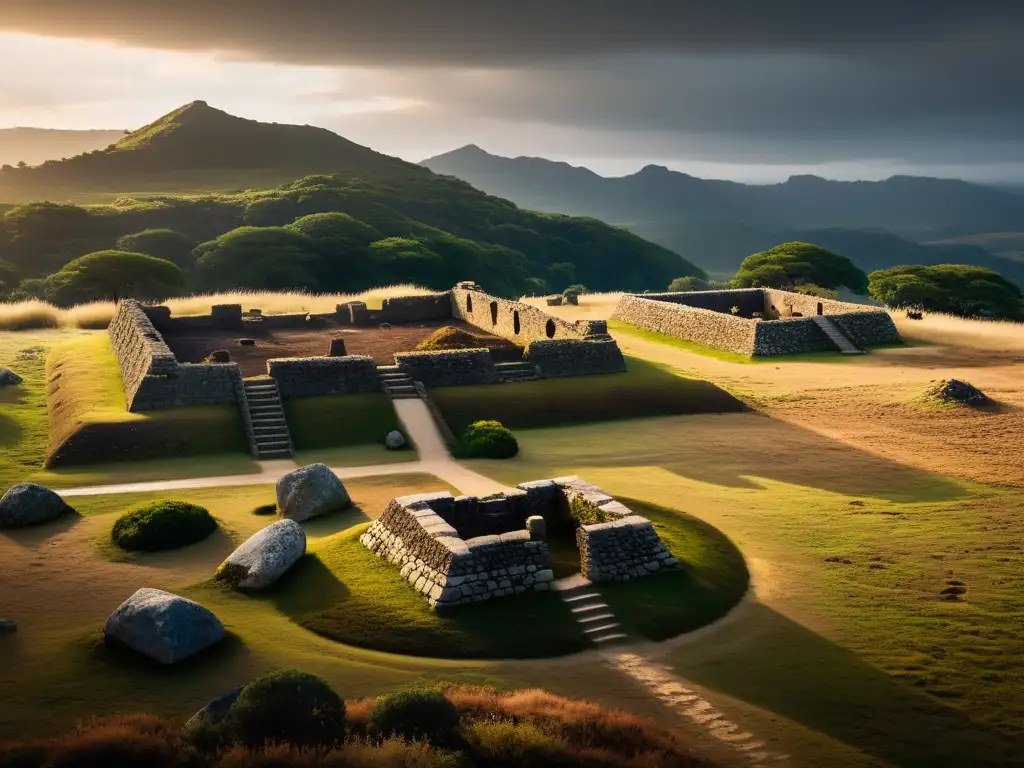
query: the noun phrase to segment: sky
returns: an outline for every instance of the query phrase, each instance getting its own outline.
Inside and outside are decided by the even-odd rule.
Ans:
[[[516,0],[334,0],[0,0],[0,126],[134,129],[187,102],[200,99],[236,115],[268,121],[320,125],[383,152],[416,161],[472,142],[497,155],[546,157],[587,166],[604,175],[623,175],[652,163],[698,175],[758,182],[809,172],[832,178],[879,179],[899,172],[1024,184],[1024,3],[1019,0],[832,0]]]

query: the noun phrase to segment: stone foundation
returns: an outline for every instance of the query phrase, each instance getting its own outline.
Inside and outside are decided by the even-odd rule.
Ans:
[[[568,513],[569,499],[579,495],[595,505],[612,521],[576,528],[576,537],[580,550],[583,575],[593,581],[626,580],[680,567],[659,539],[651,524],[600,490],[574,476],[520,484],[515,492],[486,498],[455,497],[445,492],[393,498],[384,514],[359,538],[363,545],[398,568],[400,577],[424,595],[431,607],[444,608],[531,591],[548,591],[553,580],[548,547],[543,537],[549,531],[572,524]]]
[[[267,361],[268,375],[276,381],[282,399],[290,398],[380,391],[381,385],[376,363],[372,357],[351,355],[342,357],[302,358],[275,358]]]
[[[394,357],[396,364],[400,370],[414,379],[429,387],[478,384],[496,384],[501,381],[489,350],[485,349],[467,349],[396,353]]]

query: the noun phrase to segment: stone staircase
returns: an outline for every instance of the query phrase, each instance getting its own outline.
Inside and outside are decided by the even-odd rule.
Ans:
[[[592,584],[586,583],[585,585],[557,591],[559,595],[572,611],[584,634],[591,642],[600,647],[604,647],[628,640],[629,636],[623,630],[608,605],[604,603],[602,597]]]
[[[503,383],[537,380],[541,378],[536,366],[528,362],[512,362],[496,363],[495,367]]]
[[[420,397],[414,381],[409,375],[403,372],[396,366],[377,366],[383,390],[391,400],[400,399],[411,399]]]
[[[291,458],[294,452],[277,384],[271,377],[245,379],[243,383],[249,416],[253,431],[257,458],[262,460],[269,459]]]
[[[821,315],[814,315],[813,320],[842,354],[865,354],[864,350],[859,349],[828,317]]]

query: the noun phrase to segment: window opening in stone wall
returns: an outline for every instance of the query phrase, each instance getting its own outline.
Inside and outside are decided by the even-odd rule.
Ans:
[[[823,306],[822,302],[818,302],[817,305],[817,315],[823,315]]]
[[[517,336],[520,332],[520,319],[518,310],[516,310],[513,317],[514,325],[514,332]]]
[[[498,304],[495,300],[490,303],[490,310],[492,325],[497,325],[498,313]]]
[[[546,332],[547,338],[554,338],[556,330],[555,322],[551,319],[548,319],[546,325]]]
[[[467,295],[466,300],[466,311],[471,314],[473,310],[472,303],[472,299],[471,295]]]

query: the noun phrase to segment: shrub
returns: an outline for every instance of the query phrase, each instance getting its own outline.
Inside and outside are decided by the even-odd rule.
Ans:
[[[293,670],[288,670],[269,674],[257,679],[245,687],[226,717],[225,726],[235,741],[251,748],[258,748],[270,744],[290,744],[297,747],[314,748],[332,747],[340,743],[344,735],[346,720],[345,704],[333,689],[319,677]]]
[[[488,458],[499,459],[512,458],[518,454],[518,443],[510,430],[498,421],[478,421],[469,425],[465,431],[454,452],[458,458]]]
[[[464,349],[478,349],[486,346],[483,340],[473,334],[461,329],[451,326],[446,326],[437,330],[416,345],[416,350],[425,351]]]
[[[278,514],[278,508],[275,502],[268,504],[262,505],[252,510],[252,514],[260,516],[266,516]]]
[[[574,296],[572,295],[578,296],[587,293],[588,289],[583,284],[574,284],[566,288],[562,293],[563,297]]]
[[[112,530],[112,539],[121,549],[140,551],[156,551],[181,547],[200,541],[210,535],[217,527],[217,523],[206,509],[183,501],[161,500],[141,506],[122,515],[115,523]]]
[[[212,351],[205,359],[204,362],[209,363],[227,363],[231,362],[231,356],[228,350],[221,349]]]
[[[608,522],[614,519],[593,503],[580,494],[570,494],[568,501],[568,507],[570,516],[578,526],[597,524]]]
[[[440,690],[417,690],[394,693],[379,697],[370,715],[369,730],[372,734],[385,737],[397,735],[409,740],[423,740],[437,746],[451,745],[455,742],[460,726],[460,715],[456,707]]]

